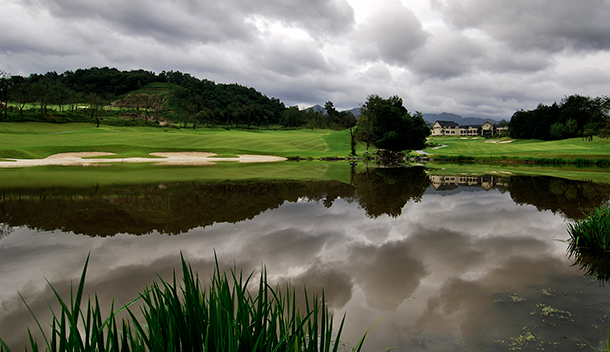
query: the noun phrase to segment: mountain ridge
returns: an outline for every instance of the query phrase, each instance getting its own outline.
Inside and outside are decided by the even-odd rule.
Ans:
[[[481,125],[487,122],[496,123],[500,121],[492,119],[488,119],[473,117],[463,117],[459,115],[451,113],[443,112],[439,114],[431,113],[424,113],[423,116],[424,120],[429,123],[432,124],[437,121],[452,121],[457,123],[460,125]],[[319,105],[315,105],[305,109],[306,110],[312,110],[327,113],[323,106]],[[360,107],[349,109],[344,111],[352,112],[356,117],[360,116]]]

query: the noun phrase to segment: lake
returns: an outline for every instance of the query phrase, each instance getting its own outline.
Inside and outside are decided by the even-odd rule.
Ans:
[[[394,351],[443,351],[574,350],[599,345],[600,331],[607,332],[610,307],[610,290],[593,275],[587,275],[566,252],[567,223],[610,199],[610,185],[540,176],[472,175],[430,176],[423,167],[354,169],[341,180],[252,180],[201,182],[194,181],[82,187],[0,188],[0,336],[16,351],[22,351],[27,338],[27,326],[34,330],[36,325],[17,293],[22,295],[44,324],[50,321],[47,304],[53,297],[45,278],[60,292],[69,296],[70,280],[76,285],[88,253],[92,253],[85,287],[90,295],[95,292],[108,310],[113,299],[116,307],[130,301],[158,276],[169,280],[175,267],[179,274],[180,252],[204,280],[213,272],[215,252],[222,270],[234,268],[247,274],[265,267],[271,282],[307,288],[308,292],[323,292],[337,319],[346,313],[346,328],[342,338],[355,345],[365,331],[372,327],[364,345],[364,351],[379,351],[392,346]]]

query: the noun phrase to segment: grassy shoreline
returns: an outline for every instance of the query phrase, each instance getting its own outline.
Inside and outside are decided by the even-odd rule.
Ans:
[[[349,180],[349,164],[317,161],[318,160],[350,157],[349,132],[328,130],[248,130],[212,128],[188,129],[102,126],[98,128],[93,124],[83,123],[54,124],[48,123],[2,123],[0,125],[0,160],[8,158],[44,158],[57,153],[102,151],[116,153],[113,158],[148,157],[150,152],[170,152],[187,151],[216,153],[221,156],[234,156],[238,154],[255,154],[307,159],[315,161],[267,163],[256,165],[239,165],[229,162],[202,167],[169,167],[149,165],[108,165],[101,167],[73,167],[51,166],[0,170],[0,182],[7,186],[25,186],[32,183],[53,185],[62,184],[83,185],[134,182],[170,182],[178,180],[226,180],[283,178],[304,180],[323,179]],[[426,164],[432,174],[463,173],[479,174],[501,172],[513,174],[539,174],[574,179],[610,182],[610,170],[606,167],[580,167],[592,165],[604,166],[610,164],[610,140],[597,138],[591,142],[578,139],[547,141],[446,137],[430,137],[431,147],[424,150],[429,155],[419,155],[435,160]],[[358,158],[365,156],[365,145],[359,144],[357,150]]]
[[[455,137],[431,137],[429,141],[438,147],[426,148],[426,152],[430,153],[429,157],[437,159],[470,161],[474,160],[495,161],[512,161],[522,163],[558,164],[565,163],[573,163],[602,160],[610,160],[610,139],[596,138],[592,141],[587,141],[577,138],[553,141],[529,140],[515,140],[508,138],[495,139]]]
[[[118,157],[143,157],[152,152],[193,151],[210,152],[225,156],[248,154],[275,155],[285,157],[318,158],[348,157],[350,153],[349,131],[296,129],[292,130],[201,128],[195,130],[157,127],[137,127],[97,126],[87,123],[71,123],[61,124],[26,122],[17,123],[1,122],[0,127],[0,158],[43,158],[62,152],[100,151],[117,153]],[[513,161],[519,163],[533,163],[550,164],[595,162],[599,160],[610,160],[610,139],[597,138],[592,141],[585,141],[579,138],[553,141],[445,137],[430,137],[429,141],[432,146],[424,149],[430,158],[455,161]],[[357,146],[357,156],[362,156],[366,148],[362,143]]]

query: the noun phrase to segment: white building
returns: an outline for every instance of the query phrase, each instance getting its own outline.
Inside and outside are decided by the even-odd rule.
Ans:
[[[458,123],[451,121],[436,121],[431,128],[431,135],[434,136],[493,136],[508,129],[507,127],[496,127],[488,121],[481,125],[464,125],[460,126]]]

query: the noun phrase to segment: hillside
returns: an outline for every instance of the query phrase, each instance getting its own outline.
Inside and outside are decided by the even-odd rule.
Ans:
[[[253,128],[315,128],[340,130],[353,126],[355,122],[352,116],[327,116],[318,111],[303,111],[295,107],[288,107],[277,98],[267,96],[253,88],[235,84],[224,84],[194,77],[189,74],[176,71],[164,71],[159,74],[142,70],[124,71],[107,67],[101,68],[94,67],[59,73],[32,74],[26,77],[16,75],[0,79],[0,122],[51,122],[55,123],[92,122],[97,125],[152,126],[195,128],[202,125],[211,126]]]

